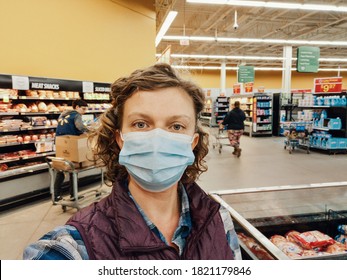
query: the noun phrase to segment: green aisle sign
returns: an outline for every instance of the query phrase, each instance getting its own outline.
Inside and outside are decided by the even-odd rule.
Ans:
[[[254,66],[239,66],[238,73],[238,83],[241,83],[254,82],[254,78],[255,74],[254,70]]]
[[[298,47],[297,52],[297,72],[316,73],[318,72],[319,63],[320,51],[319,47],[315,47],[303,46],[302,47]]]

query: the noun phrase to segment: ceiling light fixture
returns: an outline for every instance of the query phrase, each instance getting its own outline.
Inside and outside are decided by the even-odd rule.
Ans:
[[[190,65],[172,65],[173,68],[177,69],[196,70],[220,70],[223,68],[220,66],[214,66]],[[283,68],[279,67],[254,67],[254,70],[261,71],[283,71]],[[347,72],[347,68],[323,68],[319,68],[318,71],[326,71],[330,72],[341,71]],[[238,70],[238,67],[227,67],[229,66],[225,67],[226,70]],[[296,71],[296,68],[291,68],[291,71]]]
[[[236,6],[243,6],[271,8],[285,9],[302,10],[322,11],[327,12],[327,11],[340,12],[347,12],[347,6],[328,5],[322,4],[309,4],[291,3],[287,3],[268,1],[249,1],[227,0],[187,0],[188,3],[207,4],[225,5]]]
[[[167,16],[160,29],[156,37],[155,42],[155,46],[157,47],[165,34],[174,20],[178,13],[177,11],[170,11]]]
[[[259,56],[238,56],[232,55],[228,56],[222,55],[214,55],[194,54],[171,54],[172,59],[173,58],[182,58],[203,59],[210,59],[231,60],[267,60],[265,61],[274,60],[278,60],[282,61],[284,57],[279,57]],[[330,62],[347,62],[347,58],[319,58],[319,61]],[[157,57],[161,56],[161,54],[156,54],[156,58]],[[297,58],[295,57],[291,59],[293,60],[297,60]]]
[[[347,46],[347,41],[327,41],[305,40],[295,40],[273,39],[268,39],[246,38],[233,38],[221,37],[215,38],[217,37],[195,36],[173,36],[169,35],[167,36],[163,36],[163,40],[176,41],[182,40],[184,39],[192,41],[204,41],[206,42],[211,41],[216,42],[243,43],[261,43],[270,44],[293,45],[313,45],[320,46],[318,45],[331,46]]]

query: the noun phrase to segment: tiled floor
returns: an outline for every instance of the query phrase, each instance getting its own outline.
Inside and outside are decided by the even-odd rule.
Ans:
[[[264,137],[250,138],[246,136],[241,139],[242,154],[241,158],[236,158],[231,154],[232,148],[224,145],[220,154],[217,148],[213,149],[212,145],[216,140],[211,136],[211,146],[207,161],[209,168],[208,172],[202,175],[198,182],[202,188],[208,191],[267,186],[276,186],[331,182],[347,181],[347,155],[343,154],[331,155],[313,151],[309,154],[302,150],[296,150],[291,154],[284,150],[283,137]],[[36,240],[55,226],[63,224],[76,210],[69,209],[65,214],[59,206],[54,206],[49,199],[39,201],[11,210],[0,213],[0,259],[21,259],[23,248],[31,242]],[[224,138],[221,143],[228,143]]]

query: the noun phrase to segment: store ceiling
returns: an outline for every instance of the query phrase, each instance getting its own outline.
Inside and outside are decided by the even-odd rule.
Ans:
[[[169,10],[174,10],[179,13],[165,35],[223,37],[246,38],[295,40],[340,41],[347,41],[347,12],[310,11],[252,7],[247,7],[224,5],[217,5],[188,3],[184,0],[156,0],[157,30],[158,31]],[[158,46],[156,52],[160,54],[170,45],[172,54],[194,54],[217,55],[270,56],[283,57],[283,44],[278,45],[267,43],[244,43],[198,42],[190,41],[188,46],[180,45],[180,41],[176,41],[163,39]],[[179,65],[187,65],[220,66],[221,59],[201,58],[172,58],[172,64]],[[258,67],[282,67],[282,61],[232,59],[226,61],[227,66],[236,66],[241,64],[252,65]],[[347,58],[347,46],[320,46],[320,58]],[[301,1],[295,1],[291,0],[281,1],[276,2],[282,2],[341,5],[347,6],[347,0]],[[338,61],[336,62],[320,62],[320,68],[347,68],[347,62]],[[234,15],[236,9],[238,29],[234,30]],[[297,45],[293,45],[293,57],[296,57]],[[292,65],[295,67],[295,60]]]

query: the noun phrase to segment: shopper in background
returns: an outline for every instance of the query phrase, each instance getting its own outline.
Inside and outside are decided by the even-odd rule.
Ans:
[[[168,64],[157,64],[148,68],[135,71],[128,77],[118,79],[112,86],[112,107],[100,119],[101,125],[94,135],[96,139],[98,155],[107,168],[107,178],[113,182],[113,188],[111,194],[99,202],[82,209],[69,219],[65,226],[58,227],[27,248],[24,253],[24,259],[167,259],[241,259],[238,241],[229,212],[205,193],[195,182],[201,173],[207,170],[204,158],[208,152],[208,135],[198,123],[198,117],[204,106],[204,95],[201,89],[191,82],[181,79]]]
[[[82,116],[87,111],[88,105],[86,101],[82,100],[75,100],[72,105],[73,110],[66,110],[59,116],[58,121],[58,125],[56,131],[56,136],[71,135],[80,135],[84,133],[88,132],[88,128],[83,124],[82,120]],[[62,200],[62,185],[64,181],[64,176],[65,178],[64,172],[57,172],[54,187],[54,201],[55,203]],[[73,201],[75,200],[73,192],[73,177],[71,172],[70,175],[70,200]]]
[[[233,154],[238,157],[240,157],[242,149],[240,147],[240,139],[243,134],[244,128],[244,120],[246,119],[244,111],[240,108],[240,103],[239,101],[235,101],[232,110],[228,112],[224,119],[222,123],[222,125],[227,126],[228,134],[229,141],[231,146],[235,148],[234,149]]]

